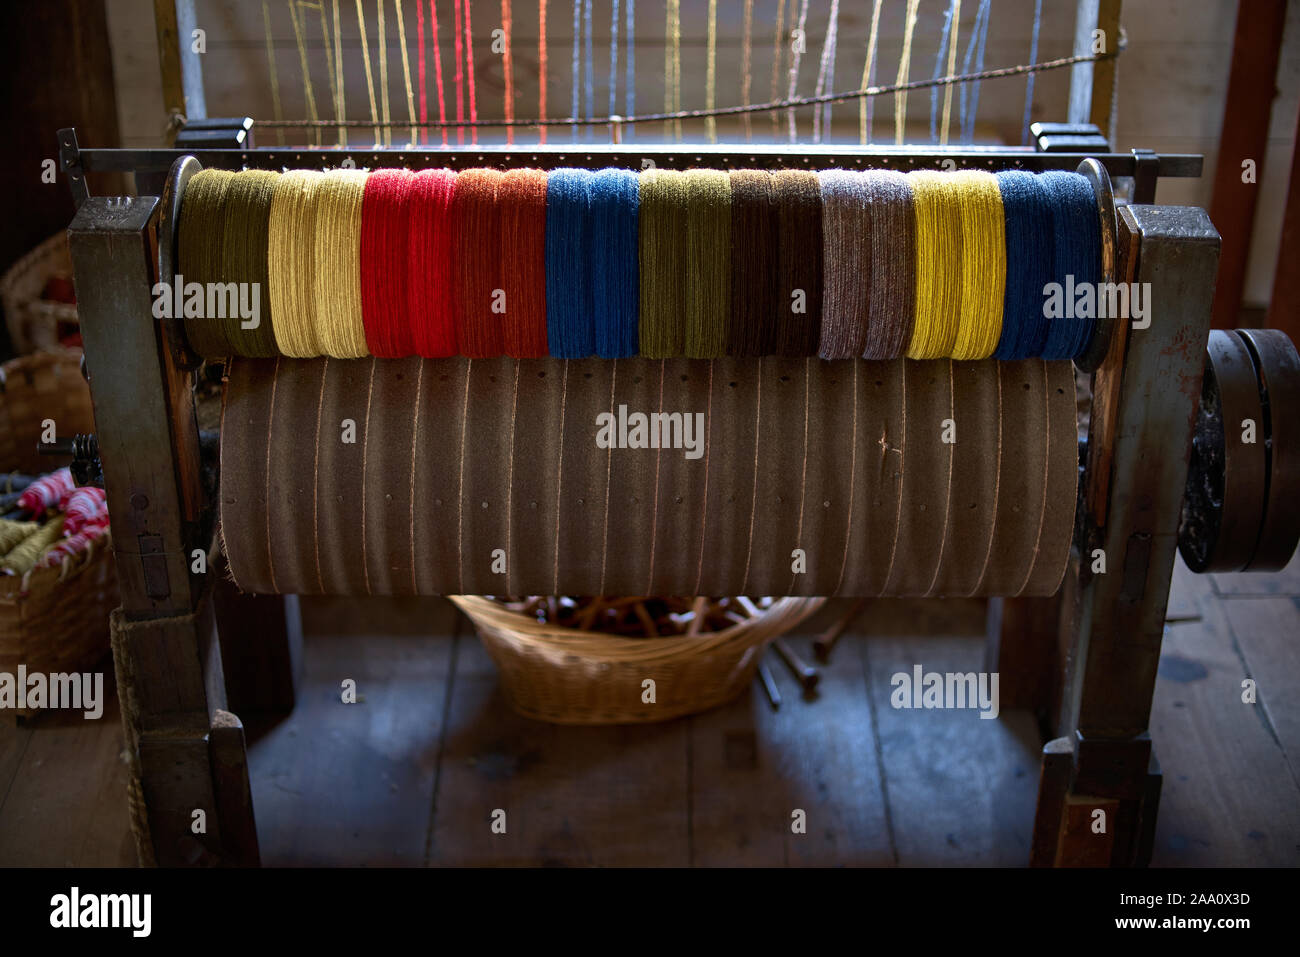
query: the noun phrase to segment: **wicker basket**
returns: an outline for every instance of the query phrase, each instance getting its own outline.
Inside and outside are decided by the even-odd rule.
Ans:
[[[72,270],[66,232],[61,232],[46,240],[14,264],[0,280],[0,293],[13,351],[20,355],[40,350],[60,348],[60,325],[78,325],[76,304],[57,302],[44,299],[42,295],[50,279],[56,277],[71,280]]]
[[[65,560],[60,567],[33,569],[21,577],[0,575],[0,672],[14,673],[21,663],[31,672],[88,671],[104,658],[109,649],[109,614],[118,603],[114,558],[108,532],[84,552]],[[59,438],[94,431],[89,388],[79,370],[80,350],[62,350],[20,357],[0,366],[0,470],[14,470],[34,474],[58,468],[69,460],[36,454],[42,419],[54,418]]]
[[[0,471],[15,470],[31,474],[46,472],[68,464],[71,458],[39,455],[36,450],[45,418],[55,420],[58,438],[69,438],[78,433],[94,432],[93,410],[88,386],[80,371],[81,350],[60,348],[54,351],[22,356],[0,366]]]
[[[21,576],[0,576],[0,671],[16,675],[19,664],[26,666],[27,672],[58,673],[91,671],[110,651],[109,614],[119,603],[110,533],[106,533],[74,558],[65,558],[60,567],[34,569]],[[22,709],[17,714],[31,713],[31,709]]]
[[[719,632],[687,637],[629,638],[545,624],[480,596],[453,596],[452,601],[473,620],[484,646],[496,664],[514,708],[523,716],[558,724],[613,724],[663,721],[717,707],[738,695],[753,679],[764,646],[817,610],[824,598],[783,598],[758,616]],[[645,679],[654,679],[656,703],[642,703]]]

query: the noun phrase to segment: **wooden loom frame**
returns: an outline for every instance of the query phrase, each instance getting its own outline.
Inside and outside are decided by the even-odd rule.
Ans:
[[[1004,707],[1043,706],[1044,649],[1059,649],[1065,672],[1054,727],[1065,734],[1045,745],[1031,858],[1035,864],[1130,865],[1149,857],[1160,777],[1147,732],[1192,431],[1199,399],[1219,238],[1201,209],[1142,205],[1118,208],[1119,279],[1149,283],[1157,313],[1149,328],[1134,333],[1120,324],[1097,371],[1071,568],[1056,599],[1008,599],[991,643],[989,668],[1006,675]],[[228,709],[220,633],[276,673],[270,692],[282,706],[291,701],[292,615],[260,620],[256,642],[241,640],[239,603],[269,599],[214,600],[211,576],[190,573],[193,552],[210,550],[190,373],[181,364],[172,323],[151,319],[161,200],[145,197],[85,197],[69,230],[121,591],[114,647],[128,746],[140,784],[135,808],[143,859],[163,865],[259,862],[242,725]],[[434,151],[427,162],[454,166],[525,165],[557,158],[604,166],[614,151],[587,149],[579,156],[522,151]],[[180,158],[181,151],[77,150],[71,130],[62,133],[68,169],[87,171]],[[904,168],[989,165],[988,153],[955,151],[865,155],[858,161]],[[219,165],[280,166],[284,151],[245,150],[201,153]],[[1142,166],[1179,164],[1133,154],[1097,158],[1117,175],[1143,176]],[[425,156],[393,150],[332,154],[331,159],[416,164]],[[770,166],[817,164],[828,157],[743,152],[740,159]],[[1016,160],[1026,168],[1071,168],[1077,156],[1026,153]],[[674,151],[666,165],[691,165],[708,151]],[[1090,574],[1092,549],[1106,550],[1108,574]],[[208,833],[191,834],[192,811],[207,809]],[[1100,836],[1090,828],[1096,809],[1105,810],[1110,824]]]
[[[79,150],[71,130],[60,132],[60,154],[79,204],[70,239],[122,594],[114,651],[133,778],[133,817],[142,861],[164,865],[208,864],[253,865],[259,862],[243,728],[228,708],[220,647],[257,620],[259,640],[240,642],[240,655],[272,675],[257,704],[292,708],[296,623],[292,598],[215,599],[210,577],[190,574],[191,554],[209,549],[191,380],[170,324],[150,321],[159,197],[88,197],[84,173],[111,169],[137,172],[141,191],[162,192],[162,177],[183,152],[172,150]],[[1149,859],[1161,781],[1147,732],[1187,463],[1203,366],[1220,240],[1203,210],[1142,205],[1122,208],[1117,216],[1121,279],[1150,283],[1159,318],[1139,334],[1119,327],[1093,380],[1094,398],[1070,570],[1056,598],[993,600],[988,667],[1003,674],[1004,706],[1056,711],[1050,726],[1062,734],[1045,745],[1030,863],[1038,865],[1132,865]],[[1083,155],[959,148],[935,151],[767,147],[540,148],[512,150],[194,150],[202,165],[223,168],[333,165],[350,158],[359,166],[639,166],[646,157],[661,166],[940,169],[951,159],[960,168],[1074,169]],[[201,63],[188,47],[194,0],[154,0],[165,105],[173,117],[206,117]],[[1072,67],[1068,120],[1095,124],[1108,138],[1114,106],[1116,62],[1108,59]],[[1135,152],[1097,157],[1111,175],[1133,177],[1133,201],[1153,204],[1158,175],[1200,175],[1200,159]],[[1121,0],[1078,0],[1074,49],[1086,52],[1096,28],[1118,37]],[[1043,688],[1059,657],[1066,673],[1057,695]],[[1093,548],[1105,549],[1109,574],[1090,574]],[[191,813],[208,809],[208,833],[191,833]],[[1090,829],[1097,808],[1108,814],[1104,835]]]

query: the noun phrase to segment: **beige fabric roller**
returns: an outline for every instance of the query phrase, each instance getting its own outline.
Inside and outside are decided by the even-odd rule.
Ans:
[[[231,572],[240,588],[256,593],[408,594],[1051,595],[1064,577],[1075,513],[1077,460],[1074,386],[1070,363],[783,359],[653,360],[283,359],[234,359],[226,389],[221,448],[221,521]],[[636,414],[671,413],[703,424],[703,440],[690,447],[602,447],[600,415],[613,417],[616,440],[621,406],[635,443]]]

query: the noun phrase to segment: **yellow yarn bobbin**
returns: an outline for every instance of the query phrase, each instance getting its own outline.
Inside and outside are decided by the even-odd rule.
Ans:
[[[317,191],[317,210],[314,243],[304,243],[313,253],[316,262],[314,319],[317,339],[326,355],[341,358],[355,358],[369,356],[363,320],[360,277],[360,245],[363,198],[368,173],[360,170],[335,170],[327,173]]]
[[[913,193],[916,229],[915,318],[911,341],[906,352],[907,358],[918,359],[944,358],[951,355],[957,336],[962,305],[962,229],[960,205],[960,192],[964,184],[963,174],[951,174],[927,171],[906,174]]]
[[[286,356],[306,358],[320,356],[322,349],[316,331],[314,281],[317,269],[315,250],[309,238],[316,235],[316,194],[325,176],[317,171],[291,171],[283,175],[274,188],[268,226],[268,281],[273,329],[278,349]]]
[[[951,353],[952,359],[971,360],[988,358],[997,347],[1001,333],[1006,271],[1005,222],[1000,190],[995,175],[985,172],[971,171],[952,175],[958,180],[961,227],[961,309],[957,334]]]

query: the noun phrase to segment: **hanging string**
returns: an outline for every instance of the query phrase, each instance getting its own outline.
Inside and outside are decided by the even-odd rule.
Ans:
[[[960,22],[960,12],[961,0],[953,0],[952,30],[951,39],[949,44],[948,71],[947,75],[954,75],[956,67],[956,55]],[[953,91],[953,86],[949,84],[944,87],[943,113],[940,137],[940,144],[946,146],[948,142]]]
[[[981,0],[977,12],[973,30],[963,62],[963,73],[970,71],[973,53],[976,71],[982,71],[991,9],[991,0]],[[960,91],[960,124],[962,143],[970,143],[974,141],[980,82],[975,80],[970,89],[963,84]]]
[[[424,126],[428,121],[426,78],[426,64],[424,18],[424,8],[421,2],[417,0],[416,4],[417,20],[417,48],[419,99],[419,113],[420,123]],[[422,145],[428,144],[427,127],[420,129],[420,141]]]
[[[876,55],[880,11],[883,0],[874,0],[873,10],[866,57],[860,87],[865,88],[874,84],[876,67]],[[859,101],[859,133],[860,145],[867,145],[871,137],[874,108],[874,99],[865,97]]]
[[[472,44],[472,33],[471,14],[472,2],[465,0],[464,7],[465,56],[467,75],[469,116],[471,124],[477,124],[476,89],[474,66],[474,58]],[[471,125],[471,145],[477,145],[477,125]]]
[[[370,173],[364,187],[359,256],[363,326],[369,352],[376,357],[399,358],[414,354],[413,327],[407,309],[410,281],[409,231],[410,199],[414,173],[400,169],[380,169]]]
[[[547,0],[539,0],[539,33],[538,44],[539,78],[538,107],[539,117],[544,120],[547,118],[547,42],[546,38],[547,30],[546,24]],[[547,126],[541,125],[539,129],[539,143],[546,144]]]
[[[793,99],[796,95],[798,75],[803,51],[807,42],[806,26],[809,0],[801,0],[797,26],[799,40],[792,48],[792,59],[789,73],[788,98]],[[795,110],[792,106],[787,112],[788,136],[791,143],[797,142],[797,127]]]
[[[404,24],[404,15],[401,0],[396,0],[395,4],[398,18],[398,31],[402,57],[403,76],[408,109],[408,117],[411,121],[409,145],[414,146],[417,140],[415,123],[416,119],[416,111],[413,90],[408,49]]]
[[[944,75],[944,56],[947,51],[950,64],[954,63],[955,55],[956,33],[959,25],[960,7],[960,0],[950,0],[937,50],[933,78],[937,79]],[[930,136],[931,142],[940,142],[937,123],[939,96],[939,85],[931,87]],[[951,104],[945,91],[945,110]],[[947,72],[952,74],[952,65]]]
[[[326,58],[327,76],[336,120],[342,118],[339,102],[339,91],[333,53],[333,48],[327,16],[323,1],[310,5],[319,15],[323,41],[323,46]],[[340,136],[340,146],[342,141]]]
[[[619,0],[613,0],[611,17],[609,85],[608,96],[608,115],[613,116],[617,114],[617,76],[618,54],[619,14]]]
[[[752,68],[752,52],[753,0],[744,0],[742,55],[742,103],[747,106],[751,104]],[[747,143],[752,141],[752,124],[750,114],[742,114],[742,122]]]
[[[665,112],[677,112],[681,110],[681,83],[680,60],[681,29],[680,18],[680,0],[667,0],[666,11],[666,30],[669,41],[665,48]],[[679,143],[682,138],[682,125],[679,119],[672,123],[673,137]]]
[[[339,0],[332,0],[334,49],[335,86],[338,92],[338,113],[339,119],[344,119],[346,115],[344,73],[342,55],[342,28],[339,7]],[[348,142],[346,127],[340,127],[339,134],[339,145],[346,147]]]
[[[1022,130],[1022,145],[1029,145],[1032,102],[1035,77],[1034,71],[1030,71],[1027,76],[1024,114]],[[1037,58],[1042,9],[1042,0],[1035,0],[1034,18],[1031,37],[1030,64],[1035,63]]]
[[[511,0],[501,0],[501,10],[504,47],[503,52],[504,112],[506,121],[513,121],[514,115],[513,66],[511,45],[512,23],[512,9]],[[507,145],[514,145],[513,127],[506,126],[506,139]]]
[[[572,88],[570,117],[577,119],[580,114],[580,65],[581,23],[581,0],[573,0],[573,37],[571,67],[572,74],[571,83]],[[578,127],[575,123],[571,129],[571,138],[575,143],[578,138]]]
[[[717,0],[709,0],[708,13],[706,67],[706,109],[711,110],[715,109],[716,85],[717,21]],[[706,135],[710,143],[717,143],[716,118],[708,115],[705,120]]]
[[[378,113],[373,78],[373,74],[364,15],[362,0],[355,0],[359,27],[369,100],[371,119],[373,124],[374,144],[378,146],[381,142],[378,121]]]
[[[594,115],[594,61],[592,27],[592,0],[584,0],[585,64],[585,78],[586,120],[591,121]],[[590,141],[592,137],[591,126],[586,126],[586,140]]]
[[[461,147],[464,143],[464,129],[461,125],[464,121],[464,61],[462,27],[463,17],[463,8],[466,0],[454,0],[454,45],[455,69],[454,80],[456,103],[456,114],[458,126],[457,133],[457,144]]]
[[[263,0],[262,6],[268,61],[270,84],[274,117],[278,121],[284,120],[279,90],[278,76],[271,27],[268,0]],[[277,140],[279,145],[283,146],[285,141],[283,129],[277,128]]]
[[[909,83],[911,48],[915,30],[919,0],[908,0],[904,29],[904,35],[896,84],[901,87]],[[895,145],[903,145],[904,139],[907,105],[907,92],[900,89],[895,95]]]
[[[778,101],[780,93],[780,78],[782,71],[781,67],[785,48],[784,40],[786,32],[785,22],[786,16],[786,0],[778,0],[778,5],[776,19],[776,26],[773,45],[772,70],[769,102]],[[773,139],[778,138],[780,130],[780,116],[776,113],[772,113]]]
[[[431,35],[433,43],[436,86],[439,120],[440,124],[446,124],[445,96],[436,5],[436,0],[430,0],[431,28]],[[447,130],[443,125],[442,132],[442,143],[444,147],[448,145]]]
[[[379,50],[379,64],[381,115],[384,123],[383,136],[385,146],[391,146],[391,118],[387,69],[387,42],[384,7],[384,0],[377,0],[377,27]]]
[[[310,74],[305,43],[297,9],[296,0],[288,0],[289,8],[299,54],[300,63],[302,72],[307,109],[309,120],[316,121],[318,117]],[[317,146],[319,144],[319,131],[316,135]]]
[[[826,36],[822,48],[815,94],[820,96],[833,87],[834,77],[834,62],[836,53],[838,28],[839,0],[832,0]],[[814,142],[822,142],[823,125],[828,136],[830,131],[832,103],[826,102],[820,110],[814,110]]]
[[[626,49],[625,116],[631,116],[635,114],[635,63],[634,38],[635,0],[625,0],[625,23]],[[627,126],[625,136],[629,139],[634,138],[635,132],[635,126]]]

